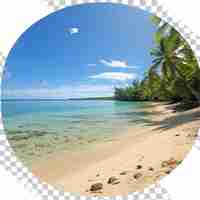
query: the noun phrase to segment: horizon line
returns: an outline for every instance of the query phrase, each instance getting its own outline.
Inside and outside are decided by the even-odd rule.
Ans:
[[[113,98],[113,96],[99,96],[95,97],[77,97],[63,98],[7,98],[1,99],[1,101],[5,101],[20,100],[68,100],[79,99],[83,99],[98,98]]]

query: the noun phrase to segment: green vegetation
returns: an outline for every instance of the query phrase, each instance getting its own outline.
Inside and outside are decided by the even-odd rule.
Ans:
[[[144,77],[143,80],[134,81],[132,85],[124,88],[115,88],[115,99],[119,100],[134,101],[168,101],[173,103],[178,102],[186,108],[186,106],[189,108],[195,106],[200,106],[200,69],[197,61],[193,52],[188,44],[178,32],[168,24],[162,21],[157,17],[152,17],[152,21],[157,27],[157,31],[155,34],[155,38],[156,48],[151,49],[150,53],[152,57],[152,64],[149,68]]]

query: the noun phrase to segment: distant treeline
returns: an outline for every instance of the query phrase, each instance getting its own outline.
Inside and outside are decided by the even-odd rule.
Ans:
[[[186,105],[200,105],[200,69],[197,61],[193,52],[187,42],[183,38],[176,30],[166,23],[162,21],[157,17],[152,17],[152,21],[157,27],[157,31],[155,37],[156,48],[149,50],[152,57],[152,64],[147,71],[144,76],[143,80],[133,81],[133,84],[127,87],[123,88],[115,88],[115,94],[114,92],[115,99],[119,100],[134,101],[138,100],[141,101],[153,101],[157,100],[161,101],[180,102]]]

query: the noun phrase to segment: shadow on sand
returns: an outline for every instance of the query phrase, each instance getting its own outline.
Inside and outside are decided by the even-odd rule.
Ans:
[[[157,127],[153,130],[168,130],[179,126],[185,124],[199,120],[200,120],[200,113],[199,109],[194,109],[183,112],[177,112],[176,115],[173,115],[166,118],[162,120],[153,120],[148,117],[149,118],[144,118],[136,121],[139,123],[139,122],[143,122],[145,126],[155,126]],[[150,112],[150,115],[154,116],[157,115],[159,115],[158,116],[163,114],[163,112],[157,111],[159,112],[155,111],[157,112]],[[171,110],[172,107],[168,106],[170,107],[166,107],[167,110]]]

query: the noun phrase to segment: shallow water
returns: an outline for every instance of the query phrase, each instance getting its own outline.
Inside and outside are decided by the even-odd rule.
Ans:
[[[4,127],[8,136],[9,141],[14,150],[17,157],[26,165],[31,167],[32,164],[38,160],[46,159],[49,155],[63,151],[74,151],[87,150],[100,142],[109,141],[113,139],[112,136],[125,133],[130,126],[135,126],[141,123],[148,114],[139,109],[149,105],[143,102],[128,102],[93,100],[86,101],[52,100],[43,101],[35,100],[13,100],[3,101],[2,103],[2,108]]]
[[[126,130],[129,126],[133,126],[138,121],[146,115],[144,112],[140,112],[139,109],[143,107],[148,103],[140,102],[127,102],[95,100],[50,100],[4,100],[2,103],[2,109],[4,126],[6,130],[7,134],[15,134],[28,133],[30,134],[37,131],[44,131],[53,134],[61,134],[77,136],[110,136]]]

